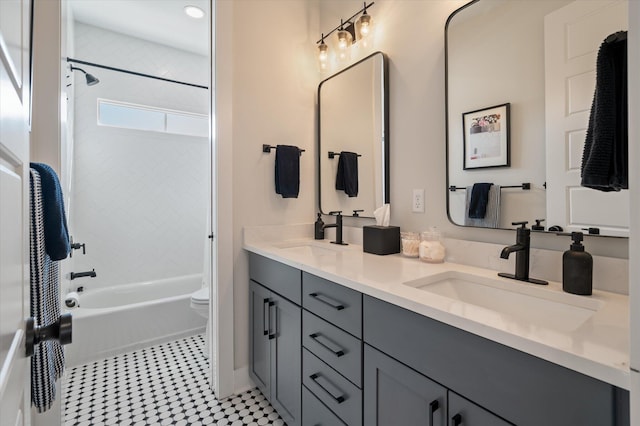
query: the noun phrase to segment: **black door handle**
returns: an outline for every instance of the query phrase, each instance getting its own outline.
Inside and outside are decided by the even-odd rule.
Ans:
[[[433,400],[429,405],[429,426],[434,426],[434,412],[438,410],[439,408],[439,404],[438,400]]]
[[[272,307],[275,307],[276,303],[272,301],[270,301],[268,305],[269,307],[269,332],[268,339],[271,340],[275,338],[277,334],[277,314],[276,309],[273,309],[274,315],[274,322],[273,333],[272,330],[272,326],[271,317]]]
[[[451,418],[452,426],[458,426],[462,424],[462,417],[459,413],[457,414],[456,414]]]
[[[339,404],[340,404],[346,400],[345,394],[339,394],[340,390],[328,380],[323,376],[318,373],[315,373],[309,376],[311,380],[315,383],[325,392],[329,395]],[[334,392],[328,389],[329,387],[334,388]],[[326,383],[324,385],[320,383],[320,382]]]
[[[25,346],[26,356],[33,356],[35,346],[42,342],[50,340],[57,340],[62,346],[72,342],[72,317],[71,313],[61,314],[56,322],[46,326],[36,326],[34,318],[31,317],[26,320],[26,327]]]
[[[263,323],[263,335],[265,335],[265,336],[269,334],[269,325],[268,327],[269,318],[265,319],[265,313],[268,313],[268,307],[266,310],[265,307],[269,302],[269,298],[264,298],[263,301],[262,307],[263,311],[262,315]]]
[[[345,355],[345,351],[330,340],[324,336],[319,333],[313,333],[308,336],[317,343],[332,353],[337,357],[341,357],[341,356]]]
[[[321,294],[317,293],[310,293],[309,296],[333,308],[337,310],[341,310],[345,309],[345,306],[339,302],[333,299]]]

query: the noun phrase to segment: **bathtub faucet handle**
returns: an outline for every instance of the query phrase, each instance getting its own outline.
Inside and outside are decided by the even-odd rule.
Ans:
[[[73,237],[71,237],[70,242],[70,246],[72,250],[69,252],[71,258],[73,255],[73,250],[77,250],[81,248],[82,248],[82,254],[85,255],[86,255],[86,250],[85,243],[74,243],[73,241]]]

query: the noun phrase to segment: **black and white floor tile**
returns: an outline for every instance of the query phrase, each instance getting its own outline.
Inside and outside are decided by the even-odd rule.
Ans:
[[[67,370],[64,386],[64,426],[107,425],[220,425],[240,426],[245,425],[284,425],[283,421],[260,392],[256,388],[222,402],[218,401],[209,387],[207,377],[208,361],[201,352],[205,342],[200,335],[123,354]]]

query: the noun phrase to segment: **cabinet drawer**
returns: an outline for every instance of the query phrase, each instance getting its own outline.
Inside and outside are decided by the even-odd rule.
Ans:
[[[362,295],[361,293],[313,275],[303,272],[302,276],[303,286],[303,299],[302,303],[303,307],[357,337],[361,338],[362,334]]]
[[[303,346],[359,387],[362,387],[362,342],[358,339],[326,321],[306,311],[303,311],[303,333],[302,338]]]
[[[303,384],[321,401],[343,421],[351,426],[362,425],[362,391],[306,349],[303,349]]]
[[[342,421],[321,402],[306,388],[303,386],[302,391],[303,413],[303,420],[302,424],[306,426],[346,426],[346,424]]]
[[[249,253],[249,275],[251,279],[261,284],[271,290],[285,297],[295,303],[301,305],[301,271],[281,263],[253,253]]]

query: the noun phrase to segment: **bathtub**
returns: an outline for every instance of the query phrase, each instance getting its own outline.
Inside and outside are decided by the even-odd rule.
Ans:
[[[80,294],[79,307],[65,310],[73,315],[72,344],[65,346],[66,366],[72,367],[110,356],[195,334],[205,331],[206,319],[198,315],[190,306],[190,298],[192,293],[202,286],[202,274],[191,275],[160,280],[95,289],[88,289]]]

